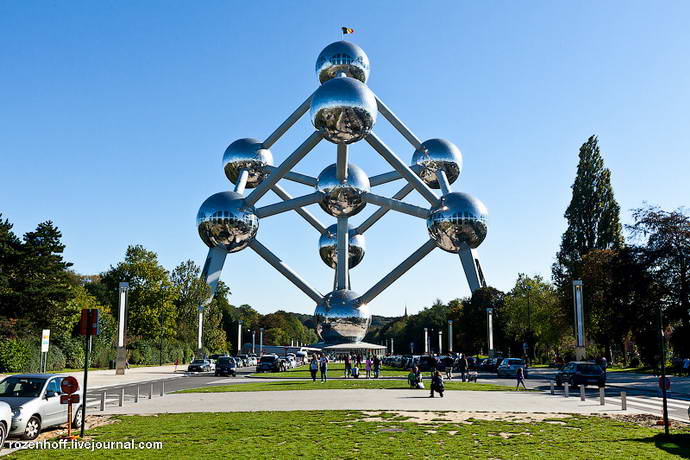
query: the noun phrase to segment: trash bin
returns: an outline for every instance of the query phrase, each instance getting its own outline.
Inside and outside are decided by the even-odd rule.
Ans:
[[[116,360],[110,360],[109,363],[109,369],[116,369]]]

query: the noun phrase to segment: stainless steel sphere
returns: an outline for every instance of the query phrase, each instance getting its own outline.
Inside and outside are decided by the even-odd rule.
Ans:
[[[430,187],[438,190],[440,187],[436,174],[437,170],[444,170],[451,185],[459,176],[462,168],[462,156],[459,148],[452,143],[444,139],[431,139],[422,143],[424,150],[416,150],[413,155],[412,164],[421,167],[418,174],[423,181]]]
[[[316,72],[320,82],[323,83],[337,76],[341,73],[345,73],[349,77],[354,78],[366,84],[370,69],[368,57],[360,47],[352,43],[345,41],[339,41],[330,44],[322,50],[317,59],[316,64]]]
[[[236,252],[242,250],[249,244],[256,234],[259,226],[259,220],[255,213],[254,207],[246,205],[244,197],[237,193],[230,191],[215,193],[204,201],[197,214],[197,225],[199,234],[204,243],[210,248],[221,245],[229,252]]]
[[[321,258],[325,264],[334,269],[337,267],[337,224],[327,227],[327,232],[321,235],[319,239],[319,253]],[[353,268],[361,262],[364,256],[366,248],[364,235],[356,234],[352,231],[352,227],[348,225],[349,232],[348,255],[348,267]]]
[[[347,77],[338,77],[327,81],[313,93],[311,103],[311,121],[315,128],[322,132],[323,136],[330,141],[337,144],[349,144],[361,140],[371,131],[376,121],[377,113],[377,104],[374,94],[368,87],[358,80]]]
[[[315,312],[317,334],[327,344],[349,343],[362,341],[365,336],[371,321],[368,305],[359,303],[359,294],[349,290],[338,290],[327,294],[317,306]]]
[[[442,197],[437,205],[431,208],[427,223],[427,227],[429,234],[435,241],[438,247],[449,252],[456,253],[465,248],[477,248],[483,241],[487,234],[488,211],[481,201],[465,193],[453,192]]]
[[[352,216],[358,213],[365,207],[366,203],[363,199],[363,194],[370,190],[370,183],[368,178],[362,169],[353,164],[348,164],[347,169],[347,178],[345,182],[338,182],[336,174],[336,165],[332,164],[324,169],[318,176],[317,181],[316,190],[324,194],[320,204],[321,208],[330,215],[335,217],[344,216]]]
[[[228,146],[223,156],[223,166],[226,176],[232,183],[236,183],[243,168],[249,172],[246,188],[254,188],[266,177],[267,173],[264,169],[266,165],[273,165],[273,159],[272,154],[269,149],[263,148],[262,144],[259,140],[251,138],[244,138],[235,141]]]

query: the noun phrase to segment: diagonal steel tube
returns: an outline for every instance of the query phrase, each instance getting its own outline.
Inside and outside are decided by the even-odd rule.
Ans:
[[[388,208],[389,209],[424,219],[428,218],[429,210],[418,206],[406,203],[397,199],[393,199],[370,193],[365,193],[362,198],[368,203]]]
[[[337,254],[336,277],[336,289],[349,289],[349,285],[348,281],[349,275],[349,244],[348,217],[337,217]]]
[[[370,177],[369,180],[371,186],[375,186],[380,185],[401,179],[402,177],[399,172],[395,171],[389,171],[391,172],[384,173]],[[413,165],[409,168],[417,174],[422,168],[417,165]]]
[[[319,131],[314,131],[291,155],[286,158],[276,170],[267,177],[246,197],[246,204],[252,206],[266,193],[296,164],[324,138]]]
[[[423,148],[420,141],[405,125],[402,121],[398,119],[382,101],[377,96],[376,98],[378,110],[400,133],[415,149],[419,150]]]
[[[321,234],[326,233],[326,229],[323,224],[308,211],[302,208],[298,208],[294,210],[301,216]],[[290,195],[277,184],[276,184],[270,189],[282,199],[286,201],[292,199],[292,196]]]
[[[400,264],[385,276],[360,297],[360,301],[365,304],[370,302],[399,278],[417,263],[423,259],[427,255],[436,247],[435,241],[430,239],[419,248]]]
[[[438,169],[436,172],[436,176],[441,189],[444,196],[452,192],[452,190],[446,174],[443,169]]]
[[[257,217],[264,218],[295,209],[301,208],[321,201],[323,194],[320,192],[315,192],[310,194],[262,207],[256,209],[255,213]]]
[[[381,207],[377,210],[363,222],[355,229],[355,234],[362,234],[372,226],[386,214],[390,209],[383,207]],[[414,190],[414,188],[411,184],[407,183],[404,187],[397,192],[392,198],[397,200],[401,200]]]
[[[243,168],[240,172],[234,191],[237,193],[242,194],[244,193],[249,175],[249,171],[248,170]]]
[[[316,186],[318,180],[314,177],[299,173],[290,171],[283,175],[284,179],[310,186]],[[264,169],[266,171],[270,174],[274,174],[278,168],[274,166],[265,166]]]
[[[393,152],[372,132],[365,137],[366,141],[404,178],[413,185],[418,192],[431,204],[434,205],[437,203],[438,199],[432,190]]]
[[[273,133],[269,135],[263,143],[264,148],[268,149],[292,126],[306,113],[310,106],[312,97],[311,94],[277,129]]]
[[[347,144],[338,144],[337,147],[336,177],[339,183],[343,183],[347,180],[348,148]]]
[[[254,239],[250,242],[249,247],[265,260],[308,296],[317,303],[321,302],[323,296],[317,291],[311,287],[298,275],[291,269],[279,258],[257,240]]]

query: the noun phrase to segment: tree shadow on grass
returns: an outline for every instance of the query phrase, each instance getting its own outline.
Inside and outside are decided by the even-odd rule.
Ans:
[[[649,444],[654,443],[655,447],[668,453],[674,455],[684,458],[690,458],[690,433],[680,433],[676,434],[671,434],[668,438],[663,434],[658,434],[651,437],[634,439],[634,441]]]

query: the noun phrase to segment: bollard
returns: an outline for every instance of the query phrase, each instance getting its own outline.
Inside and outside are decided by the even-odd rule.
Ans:
[[[104,390],[101,394],[100,407],[100,411],[104,411],[105,410],[106,400],[106,393]]]
[[[627,393],[622,391],[621,393],[620,391],[621,403],[621,408],[623,411],[627,410],[627,397],[626,399]]]
[[[552,381],[550,381],[550,394],[553,395],[555,394],[554,386],[554,382]]]
[[[138,385],[136,385],[135,390],[135,401],[133,402],[137,403],[139,402],[140,392],[140,386]]]
[[[584,385],[580,385],[579,387],[580,391],[580,399],[581,401],[585,401],[585,387]]]
[[[123,406],[124,399],[125,397],[125,391],[124,387],[123,387],[120,392],[119,397],[119,405],[120,407]]]
[[[163,397],[164,395],[165,390],[164,389],[164,381],[161,381],[160,390],[160,396]]]
[[[148,399],[152,399],[152,395],[154,391],[154,387],[153,383],[151,383],[149,388]]]
[[[570,383],[566,382],[562,385],[564,385],[564,395],[565,397],[569,397],[569,384]]]
[[[599,389],[599,393],[600,405],[605,405],[605,387],[600,387]]]

